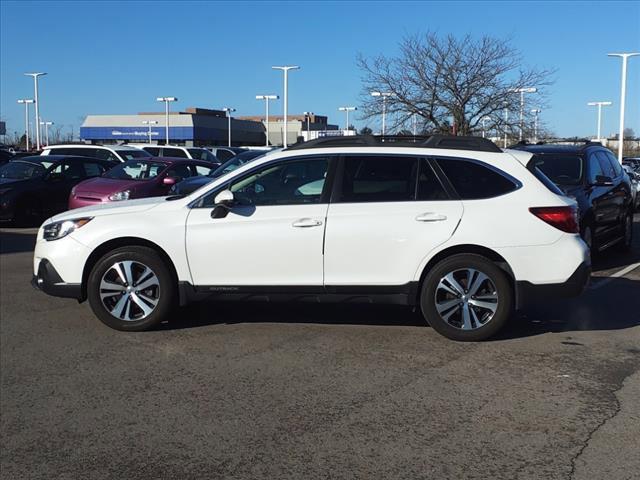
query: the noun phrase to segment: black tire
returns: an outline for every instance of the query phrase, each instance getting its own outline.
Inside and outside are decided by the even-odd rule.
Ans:
[[[14,218],[14,224],[18,227],[30,227],[39,226],[40,222],[42,219],[42,210],[38,201],[33,198],[26,197],[19,200],[16,206]]]
[[[623,252],[627,252],[631,250],[633,239],[633,214],[631,211],[624,217],[623,232],[623,239],[616,246],[617,250]]]
[[[106,325],[117,330],[126,331],[141,331],[148,330],[168,319],[173,307],[177,288],[176,282],[168,266],[156,251],[151,248],[136,246],[118,248],[104,255],[94,266],[88,278],[87,289],[87,294],[90,305],[95,315]],[[142,291],[136,291],[136,275],[138,275],[137,281],[141,281],[140,285],[146,283],[142,277],[143,267],[147,267],[155,277],[158,283]],[[120,262],[133,262],[130,269],[133,280],[130,285],[123,280],[117,274],[117,269],[112,268]],[[121,284],[114,287],[119,291],[127,284],[133,290],[117,293],[109,292],[105,302],[101,299],[101,283],[103,279],[108,280],[110,285]],[[121,311],[123,316],[132,318],[126,320],[111,313],[106,304],[109,304],[116,311]],[[152,310],[147,315],[138,305],[143,305]],[[119,299],[123,301],[124,308],[117,308]],[[122,297],[126,295],[130,296],[128,300]],[[155,305],[150,300],[156,301]]]
[[[506,273],[487,258],[476,254],[457,254],[443,260],[430,269],[423,282],[421,293],[421,307],[423,315],[428,322],[437,332],[450,339],[458,341],[480,341],[491,337],[501,330],[511,316],[513,309],[513,290]],[[492,303],[477,299],[467,292],[470,286],[463,276],[470,268],[485,275],[489,281],[484,281],[474,293],[480,292],[479,298],[496,295],[495,311],[489,315],[490,310],[470,303],[479,302],[486,304]],[[446,291],[438,286],[442,278],[453,272],[455,278],[459,278],[458,286],[464,289],[464,295],[451,296],[451,300],[440,297],[443,293],[447,295]],[[455,301],[458,297],[460,304],[449,319],[448,323],[438,311],[437,305],[441,307],[448,301]],[[465,306],[469,315],[473,315],[469,320],[472,329],[462,329],[463,318],[462,314]],[[443,310],[443,314],[447,316],[452,310]],[[454,325],[457,319],[461,320],[459,325]],[[485,322],[477,322],[478,318]],[[473,278],[482,278],[477,275]],[[475,286],[472,280],[471,286]]]

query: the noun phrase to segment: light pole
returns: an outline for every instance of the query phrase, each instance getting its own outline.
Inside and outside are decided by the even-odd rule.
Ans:
[[[482,138],[485,138],[486,136],[486,121],[491,119],[489,118],[491,117],[485,116],[481,119],[482,125]]]
[[[266,130],[266,146],[269,146],[269,100],[275,100],[279,99],[279,95],[256,95],[256,100],[265,100],[266,110],[265,120]]]
[[[504,106],[504,119],[505,123],[504,130],[504,148],[507,148],[508,139],[507,139],[508,119],[508,115],[509,111],[508,106]]]
[[[524,118],[524,93],[533,93],[537,92],[537,88],[533,87],[525,87],[521,88],[513,89],[511,92],[520,93],[520,124],[519,141],[523,140]]]
[[[283,147],[286,148],[287,146],[287,140],[288,126],[287,122],[288,106],[288,74],[289,70],[296,70],[300,68],[299,66],[272,66],[272,69],[282,70],[284,74],[284,82],[283,105],[283,121],[284,125],[283,138]]]
[[[35,72],[33,73],[25,73],[26,76],[32,76],[34,80],[34,99],[35,107],[36,129],[36,146],[38,151],[41,147],[40,134],[40,129],[38,124],[39,118],[39,107],[38,84],[38,77],[42,76],[47,74],[43,72]]]
[[[165,144],[169,146],[169,103],[177,101],[179,99],[176,97],[157,97],[156,101],[165,103],[165,128],[166,140]]]
[[[314,116],[314,112],[308,112],[306,111],[302,113],[305,117],[305,118],[307,125],[307,141],[310,140],[310,119],[313,114]]]
[[[228,146],[231,147],[231,113],[236,111],[236,109],[231,107],[223,107],[225,108],[221,109],[227,113],[228,121]]]
[[[538,139],[538,118],[539,114],[541,111],[541,109],[533,109],[529,112],[534,114],[534,143],[537,143]]]
[[[142,121],[142,124],[147,125],[148,125],[148,140],[150,144],[152,141],[152,125],[156,125],[158,122],[154,120],[146,120]]]
[[[40,121],[39,124],[45,127],[45,129],[46,135],[45,133],[46,146],[49,146],[49,136],[48,131],[49,131],[48,127],[54,125],[54,123],[49,121]]]
[[[613,102],[607,101],[599,101],[597,102],[588,102],[587,105],[590,106],[596,106],[598,107],[597,118],[597,140],[600,141],[601,139],[601,124],[602,106],[611,106]]]
[[[382,119],[382,136],[384,136],[386,131],[386,102],[387,98],[393,96],[394,94],[390,92],[383,92],[373,91],[375,92],[371,92],[371,96],[376,97],[382,97],[383,104]]]
[[[343,107],[339,107],[338,110],[340,111],[344,111],[346,114],[346,122],[345,131],[349,130],[349,112],[352,111],[356,111],[358,107],[350,106],[347,106]]]
[[[29,136],[29,104],[35,103],[33,99],[21,99],[17,100],[17,104],[25,104],[25,147],[26,151],[30,151]]]
[[[624,135],[624,116],[625,110],[626,88],[626,82],[627,62],[629,57],[638,56],[640,53],[611,53],[607,56],[616,56],[622,58],[622,72],[621,89],[620,112],[620,122],[619,133],[618,160],[622,164]]]

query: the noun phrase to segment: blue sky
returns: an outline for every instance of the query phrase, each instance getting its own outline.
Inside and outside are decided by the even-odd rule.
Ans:
[[[0,114],[10,132],[24,130],[24,111],[15,100],[33,95],[32,80],[22,74],[31,70],[48,72],[41,82],[41,116],[69,130],[73,124],[75,133],[86,114],[119,114],[162,110],[154,98],[165,95],[179,96],[178,109],[193,106],[219,108],[229,104],[237,109],[236,115],[263,114],[263,103],[254,99],[257,93],[282,93],[282,74],[271,69],[271,65],[298,64],[302,69],[291,74],[289,112],[311,111],[328,116],[333,123],[343,124],[343,116],[336,108],[341,105],[357,105],[361,88],[360,73],[355,64],[356,55],[396,54],[398,41],[405,35],[430,30],[445,33],[510,37],[530,65],[557,69],[556,82],[550,90],[549,108],[541,113],[546,124],[560,136],[595,134],[596,110],[585,105],[590,100],[612,100],[614,105],[604,109],[603,133],[617,132],[618,121],[621,61],[606,56],[611,51],[640,51],[640,2],[395,2],[373,1],[351,2],[199,2],[175,1],[121,2],[75,1],[17,2],[2,0],[0,7]],[[626,124],[640,134],[640,56],[629,61]],[[273,108],[274,113],[282,113],[280,100]],[[535,107],[535,99],[530,96],[530,107]],[[357,127],[365,125],[356,119]]]

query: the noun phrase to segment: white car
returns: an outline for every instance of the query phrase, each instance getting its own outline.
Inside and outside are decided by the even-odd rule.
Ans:
[[[199,147],[187,147],[172,145],[144,144],[128,144],[143,150],[155,157],[163,157],[184,158],[207,161],[219,166],[222,162],[212,153],[207,149]]]
[[[34,257],[34,285],[52,295],[88,300],[97,318],[115,329],[134,331],[148,329],[167,319],[173,306],[205,298],[394,303],[419,307],[428,323],[440,333],[454,340],[482,340],[499,332],[514,311],[530,300],[558,295],[578,295],[588,281],[590,270],[589,250],[578,234],[575,201],[562,195],[534,165],[527,168],[531,153],[518,151],[502,151],[492,143],[479,138],[433,136],[421,144],[381,143],[378,138],[354,137],[318,139],[268,155],[244,165],[188,195],[134,200],[72,210],[47,220],[39,229]]]
[[[41,155],[73,155],[91,157],[109,161],[123,162],[137,158],[146,157],[150,157],[150,154],[139,148],[123,145],[111,145],[107,146],[101,145],[79,144],[65,144],[61,145],[51,145],[43,148]]]

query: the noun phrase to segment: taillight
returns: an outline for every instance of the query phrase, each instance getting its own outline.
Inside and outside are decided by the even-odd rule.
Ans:
[[[579,229],[577,217],[577,211],[575,207],[571,206],[562,206],[560,207],[534,207],[529,209],[531,213],[550,225],[558,229],[568,233],[579,233]]]

